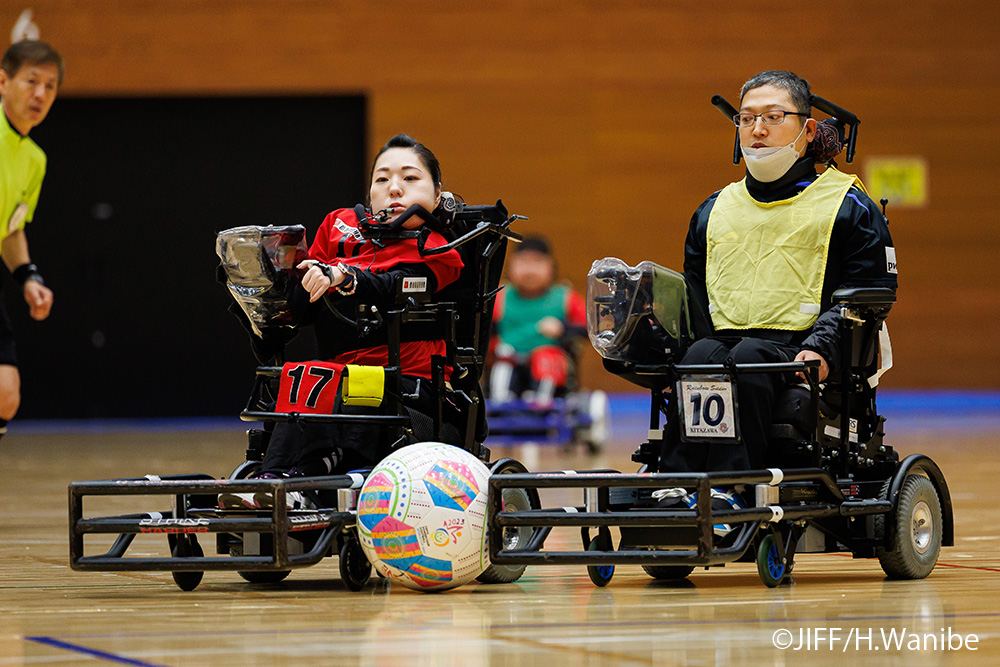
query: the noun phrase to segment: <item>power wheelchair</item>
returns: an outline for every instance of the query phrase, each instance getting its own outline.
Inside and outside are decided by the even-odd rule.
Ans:
[[[680,361],[704,318],[681,275],[647,261],[630,268],[619,260],[600,260],[588,274],[588,324],[592,342],[604,358],[605,369],[651,391],[649,434],[631,458],[641,466],[634,475],[612,470],[525,473],[490,479],[490,556],[493,563],[513,565],[587,565],[590,578],[598,587],[609,584],[617,564],[639,564],[653,579],[683,580],[697,567],[714,567],[737,561],[755,561],[762,582],[772,588],[789,579],[797,552],[850,552],[856,558],[876,558],[889,578],[923,579],[935,568],[940,548],[954,544],[954,523],[949,489],[939,466],[927,456],[915,454],[902,459],[884,440],[883,420],[875,403],[881,332],[896,295],[889,288],[845,289],[833,293],[834,302],[841,304],[841,372],[821,386],[816,361],[767,364],[681,365]],[[738,397],[733,390],[739,373],[799,373],[809,378],[804,386],[791,386],[777,398],[765,469],[695,473],[665,473],[658,468],[668,421],[677,424],[687,442],[738,441]],[[582,506],[521,511],[503,507],[496,499],[499,492],[513,486],[530,490],[557,488],[582,490]],[[853,157],[858,119],[851,113],[814,96],[813,105],[834,116],[832,126],[840,132],[849,127],[848,162]],[[576,551],[546,550],[545,541],[555,527],[580,528],[583,549]],[[528,542],[512,548],[502,544],[503,530],[530,528],[534,530]],[[730,502],[724,510],[712,504],[718,489],[733,489],[745,502]],[[730,119],[736,110],[717,95],[712,102]],[[686,498],[687,503],[660,502],[667,493]],[[616,546],[611,528],[621,533]],[[738,136],[734,162],[740,158]]]
[[[574,340],[564,346],[568,359],[569,369],[566,386],[555,390],[551,399],[542,401],[526,395],[516,395],[512,392],[504,398],[498,398],[493,392],[487,397],[486,408],[490,426],[490,436],[492,445],[532,443],[546,445],[560,445],[568,449],[581,444],[589,454],[597,454],[610,438],[610,423],[609,402],[606,393],[600,390],[588,391],[581,388],[577,378],[580,352],[578,341]],[[525,372],[523,367],[507,372]],[[492,370],[496,374],[498,367],[496,363]]]
[[[435,322],[446,341],[446,355],[433,358],[432,383],[439,399],[458,406],[461,418],[457,426],[462,446],[486,463],[494,476],[527,471],[518,461],[506,458],[491,462],[489,450],[482,444],[487,432],[480,382],[488,345],[489,325],[508,241],[521,239],[509,227],[522,216],[509,215],[503,204],[472,206],[451,199],[440,218],[415,205],[391,223],[381,224],[377,217],[361,217],[365,234],[379,242],[394,238],[415,238],[422,256],[458,249],[465,264],[457,281],[432,297],[425,281],[397,280],[395,304],[384,312],[373,306],[359,304],[357,312],[343,314],[332,301],[328,304],[336,316],[357,327],[362,336],[380,329],[387,331],[389,363],[384,369],[384,408],[379,415],[318,414],[302,406],[297,411],[277,412],[275,407],[288,364],[258,367],[250,399],[240,416],[244,421],[265,423],[263,429],[249,429],[246,459],[224,480],[203,473],[75,482],[69,486],[70,565],[79,571],[170,571],[177,586],[192,591],[208,570],[236,571],[249,583],[278,583],[293,570],[312,565],[328,556],[338,555],[341,578],[350,590],[360,590],[369,580],[372,569],[360,546],[356,526],[358,496],[368,471],[361,470],[342,475],[278,479],[249,479],[259,467],[269,438],[269,425],[279,421],[306,423],[365,422],[388,430],[395,447],[413,443],[415,419],[429,420],[438,440],[447,428],[440,403],[434,415],[421,415],[401,401],[400,330],[412,322]],[[298,279],[291,271],[304,253],[303,228],[255,228],[230,229],[253,240],[238,251],[250,256],[250,278],[240,289],[230,289],[237,301],[250,301],[272,289],[279,295]],[[112,516],[85,516],[85,498],[123,495],[171,499],[169,509]],[[270,493],[274,507],[257,510],[219,509],[217,502],[221,493]],[[166,533],[170,557],[126,555],[137,535]],[[525,567],[496,564],[477,578],[486,584],[517,581]],[[247,323],[261,334],[267,325],[282,325],[287,321],[285,309],[266,307]],[[504,505],[521,509],[538,507],[536,492],[515,489],[502,492]],[[118,535],[104,554],[85,554],[86,535]],[[288,509],[286,494],[308,492],[320,501],[315,509]],[[426,228],[438,231],[449,241],[445,246],[428,248]],[[402,223],[418,212],[428,223],[420,230],[403,230]],[[214,534],[216,556],[206,556],[198,535]],[[507,533],[514,544],[529,531]],[[280,363],[284,346],[279,344],[274,359]],[[308,372],[309,362],[301,362],[299,372]],[[454,369],[446,382],[446,368]]]

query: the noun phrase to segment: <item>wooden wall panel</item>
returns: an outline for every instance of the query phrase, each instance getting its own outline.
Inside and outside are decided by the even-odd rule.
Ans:
[[[815,92],[856,112],[863,120],[855,171],[862,172],[867,156],[921,155],[930,167],[930,207],[920,210],[889,209],[900,266],[900,301],[890,319],[897,365],[884,384],[911,387],[1000,387],[1000,297],[996,256],[1000,248],[993,195],[998,178],[1000,82],[1000,5],[993,3],[901,3],[881,1],[786,5],[781,13],[716,1],[696,3],[567,1],[415,2],[173,0],[159,4],[133,0],[37,0],[31,4],[44,37],[60,47],[69,63],[63,95],[363,92],[371,97],[371,149],[395,132],[407,131],[431,146],[443,161],[447,186],[474,202],[503,197],[512,209],[533,219],[521,229],[544,232],[554,240],[563,275],[581,289],[591,261],[612,254],[633,263],[648,258],[679,269],[689,216],[706,195],[742,175],[729,161],[733,131],[707,101],[716,92],[734,100],[744,79],[763,68],[787,68],[809,78]],[[584,373],[586,383],[618,390],[630,387],[601,371],[597,357],[588,351]],[[0,26],[11,26],[24,5],[0,1]],[[294,122],[294,107],[275,125]]]

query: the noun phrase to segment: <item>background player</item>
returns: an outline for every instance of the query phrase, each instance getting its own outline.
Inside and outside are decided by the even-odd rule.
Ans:
[[[577,343],[586,336],[586,312],[583,298],[568,285],[556,282],[557,267],[548,242],[542,237],[526,237],[521,243],[515,245],[507,266],[508,286],[498,294],[494,311],[495,337],[495,357],[490,376],[490,396],[495,401],[501,402],[516,397],[524,397],[543,404],[550,402],[558,390],[565,389],[574,370]]]

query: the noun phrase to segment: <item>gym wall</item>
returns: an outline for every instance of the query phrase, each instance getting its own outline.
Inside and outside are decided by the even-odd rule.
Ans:
[[[881,1],[785,5],[780,13],[719,2],[689,4],[652,2],[606,3],[533,0],[485,3],[444,0],[435,3],[318,1],[285,2],[198,0],[168,3],[38,0],[31,5],[43,36],[61,49],[67,60],[67,78],[52,115],[71,112],[67,100],[76,97],[316,95],[364,94],[368,100],[367,155],[391,135],[404,130],[430,146],[442,160],[446,187],[477,203],[502,198],[512,211],[532,217],[520,230],[548,235],[554,244],[563,276],[581,291],[592,260],[616,255],[633,264],[646,258],[679,269],[690,215],[707,195],[743,175],[731,162],[733,128],[708,102],[716,92],[736,103],[741,84],[762,69],[790,69],[809,79],[816,93],[856,113],[862,120],[855,164],[840,166],[863,175],[873,157],[916,157],[926,166],[929,198],[922,207],[888,209],[900,270],[899,302],[890,317],[895,367],[882,381],[886,387],[1000,388],[1000,297],[996,259],[1000,237],[987,193],[998,178],[1000,60],[995,37],[1000,27],[1000,6],[993,3],[900,3]],[[585,351],[584,384],[616,391],[635,388],[601,370],[596,353]],[[42,228],[66,224],[40,208],[31,242],[43,252]],[[299,112],[293,106],[271,120],[275,133],[296,124]],[[0,7],[0,25],[12,25],[22,5]],[[213,348],[211,337],[199,331],[198,350]],[[332,196],[322,198],[327,209],[349,203]],[[57,292],[57,310],[68,297]]]
[[[67,98],[37,130],[37,141],[48,149],[49,170],[34,221],[28,227],[29,246],[56,298],[52,312],[44,323],[31,320],[19,292],[8,286],[5,302],[15,326],[22,379],[21,418],[128,417],[236,415],[246,402],[253,384],[255,363],[245,331],[227,309],[231,301],[224,286],[216,282],[215,232],[236,226],[303,224],[310,242],[333,201],[356,202],[366,193],[366,100],[360,96]],[[289,349],[290,358],[313,358],[312,333],[300,335]]]

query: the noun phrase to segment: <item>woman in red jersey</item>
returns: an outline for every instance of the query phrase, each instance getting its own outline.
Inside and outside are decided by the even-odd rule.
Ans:
[[[400,276],[426,278],[433,293],[456,281],[464,265],[456,250],[422,258],[415,238],[374,240],[362,233],[358,209],[337,209],[326,216],[309,251],[309,258],[298,266],[305,271],[292,306],[299,324],[314,324],[319,357],[336,363],[386,366],[389,360],[384,329],[362,336],[359,330],[336,317],[320,299],[328,295],[341,313],[354,314],[359,303],[376,306],[382,312],[396,300],[396,281]],[[388,454],[390,444],[383,428],[369,424],[276,423],[262,464],[261,477],[325,475],[374,465]],[[442,200],[440,163],[430,150],[406,135],[396,135],[385,144],[375,158],[371,174],[370,209],[387,225],[416,203],[433,213]],[[409,323],[401,333],[401,358],[404,401],[407,407],[425,415],[434,413],[438,400],[430,390],[431,357],[445,354],[445,342],[433,324]],[[225,494],[219,501],[225,506],[266,507],[271,494]],[[342,405],[338,390],[336,413],[370,412],[374,409]],[[402,223],[405,229],[416,229],[426,222],[418,213]],[[426,242],[428,247],[444,246],[446,239],[432,230]],[[301,507],[310,504],[299,493],[289,493],[289,506]],[[432,433],[422,433],[414,423],[417,440],[429,439]]]

